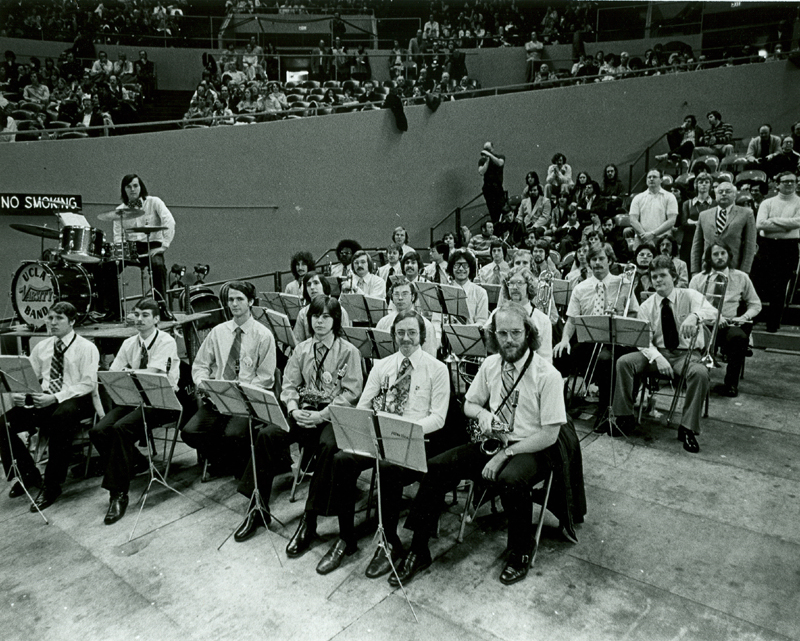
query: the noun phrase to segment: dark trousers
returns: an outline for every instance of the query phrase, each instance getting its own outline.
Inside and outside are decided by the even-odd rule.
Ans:
[[[598,386],[599,394],[599,412],[611,405],[614,391],[611,384],[612,360],[611,345],[601,344],[597,355],[597,362],[593,372],[589,372],[592,376],[591,380]],[[554,366],[564,375],[574,374],[584,376],[595,351],[595,343],[572,343],[571,354],[554,358]],[[623,355],[631,352],[632,348],[616,346],[614,350],[614,362]]]
[[[215,409],[205,404],[201,404],[197,412],[182,429],[181,435],[183,442],[195,449],[213,466],[236,470],[243,469],[244,464],[248,459],[249,450],[248,419],[239,417],[233,417],[219,414]]]
[[[145,458],[136,447],[136,442],[143,437],[144,422],[141,408],[115,407],[99,422],[89,432],[90,439],[104,461],[105,471],[102,487],[112,493],[128,493],[133,468]],[[145,409],[145,417],[151,429],[174,419],[174,412],[167,410]]]
[[[110,312],[119,311],[119,289],[118,284],[120,276],[118,274],[121,264],[114,261],[108,261],[91,269],[95,276],[100,309],[104,312]],[[167,301],[167,272],[164,253],[151,257],[150,263],[152,268],[154,289],[161,295],[155,299],[160,302]],[[136,242],[138,252],[143,255],[147,253],[147,243]],[[130,262],[126,261],[125,265],[142,266],[148,264],[145,258],[141,262],[137,261]],[[151,243],[151,249],[160,246],[160,243]],[[149,283],[145,288],[149,288]]]
[[[428,471],[423,479],[406,522],[406,527],[415,531],[411,549],[418,553],[426,551],[429,538],[435,533],[436,526],[445,495],[463,479],[479,480],[483,469],[491,457],[481,452],[479,444],[470,443],[452,449],[428,461]],[[528,554],[532,546],[534,528],[532,523],[533,513],[532,486],[545,478],[551,469],[544,452],[533,453],[515,454],[500,471],[497,482],[508,521],[508,547],[511,552],[519,554]]]
[[[318,458],[314,474],[311,478],[307,503],[307,510],[319,512],[318,496],[328,494],[320,489],[330,477],[329,469],[336,444],[331,424],[326,422],[319,425],[314,429],[300,427],[290,417],[289,422],[291,430],[287,432],[275,425],[268,425],[260,429],[255,439],[255,462],[259,489],[266,504],[269,504],[272,485],[275,475],[289,471],[291,466],[289,446],[296,441],[304,450],[304,460],[310,460],[312,452],[316,452]],[[237,489],[240,494],[250,497],[255,487],[252,461],[248,461],[246,465]]]
[[[717,346],[726,353],[727,361],[727,366],[724,383],[729,386],[738,387],[738,383],[748,347],[749,341],[749,334],[753,325],[749,324],[742,327],[735,326],[719,327],[716,342]]]
[[[798,241],[790,239],[780,239],[760,238],[759,243],[759,254],[761,262],[762,290],[762,299],[769,304],[769,308],[766,312],[767,331],[776,331],[779,327],[787,296],[787,287],[798,264]]]
[[[33,432],[38,426],[41,436],[48,437],[49,459],[45,469],[44,486],[53,491],[58,490],[66,479],[73,438],[79,433],[81,420],[92,417],[94,410],[90,394],[79,397],[74,397],[41,409],[28,409],[21,407],[12,407],[0,421],[0,455],[7,480],[15,478],[11,468],[12,456],[16,459],[23,482],[27,485],[42,485],[42,477],[30,453],[21,439],[16,435],[21,432]],[[9,442],[6,429],[6,416],[11,437]]]
[[[490,186],[484,185],[482,191],[490,216],[491,220],[496,223],[501,220],[503,207],[505,204],[505,193],[501,186]]]

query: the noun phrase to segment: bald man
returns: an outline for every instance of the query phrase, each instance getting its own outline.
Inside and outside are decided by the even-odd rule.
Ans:
[[[734,205],[737,193],[736,187],[731,182],[723,182],[718,185],[715,191],[717,205],[700,213],[691,251],[691,274],[700,273],[702,266],[702,258],[707,247],[717,242],[722,242],[731,249],[731,267],[749,274],[756,251],[756,230],[755,217],[750,209]]]

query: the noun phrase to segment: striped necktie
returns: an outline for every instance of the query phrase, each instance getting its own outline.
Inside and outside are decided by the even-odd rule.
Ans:
[[[140,357],[138,370],[139,369],[145,370],[148,366],[149,356],[147,348],[144,342],[140,341]]]
[[[49,391],[54,394],[62,390],[63,385],[64,363],[64,356],[66,347],[61,339],[55,338],[54,351],[50,368],[50,374]]]
[[[241,343],[241,339],[243,331],[240,327],[236,327],[234,331],[234,339],[228,356],[223,374],[223,380],[236,380],[238,376],[240,365],[239,361],[240,357]]]
[[[507,401],[498,409],[497,416],[499,421],[508,425],[511,422],[513,411],[511,407],[510,398],[514,386],[515,378],[515,368],[513,364],[509,362],[504,362],[502,369],[503,398]]]
[[[726,209],[720,206],[716,219],[716,231],[717,235],[721,235],[726,225],[727,217]]]

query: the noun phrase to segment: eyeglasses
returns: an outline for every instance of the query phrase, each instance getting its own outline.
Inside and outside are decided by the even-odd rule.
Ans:
[[[516,340],[520,339],[524,334],[524,330],[517,329],[508,331],[504,330],[500,330],[496,331],[496,335],[501,339],[505,340],[509,338]]]
[[[783,179],[778,182],[781,184],[795,184],[796,182],[796,180],[790,179]]]
[[[521,280],[512,280],[507,283],[509,287],[522,287],[526,285],[526,282]]]
[[[418,330],[405,330],[401,329],[395,331],[396,336],[401,338],[405,337],[414,338],[420,335]]]
[[[455,271],[456,269],[463,270],[468,270],[469,268],[469,264],[465,262],[457,262],[459,263],[454,263],[453,268]]]

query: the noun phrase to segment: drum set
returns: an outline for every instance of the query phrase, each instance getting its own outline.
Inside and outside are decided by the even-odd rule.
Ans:
[[[121,222],[145,215],[143,209],[121,208],[99,214],[98,219],[105,222],[119,221],[123,230],[123,240],[119,242],[108,242],[103,231],[94,227],[62,225],[59,215],[59,229],[29,224],[10,224],[11,229],[41,238],[40,259],[24,261],[14,274],[11,285],[12,306],[22,322],[36,329],[42,328],[52,304],[63,301],[73,304],[78,311],[76,325],[85,322],[93,312],[98,312],[100,307],[99,293],[105,289],[99,285],[108,274],[116,274],[116,288],[119,295],[120,317],[124,319],[125,281],[122,275],[126,266],[138,266],[149,273],[149,283],[143,283],[143,291],[149,285],[150,291],[154,291],[149,254],[149,241],[151,234],[167,229],[161,226],[124,227]],[[146,255],[139,255],[136,242],[126,238],[129,233],[145,234],[147,238],[148,251]],[[45,247],[45,240],[59,241],[57,247]],[[109,264],[115,265],[116,269],[106,269]],[[109,306],[117,301],[103,301]]]

